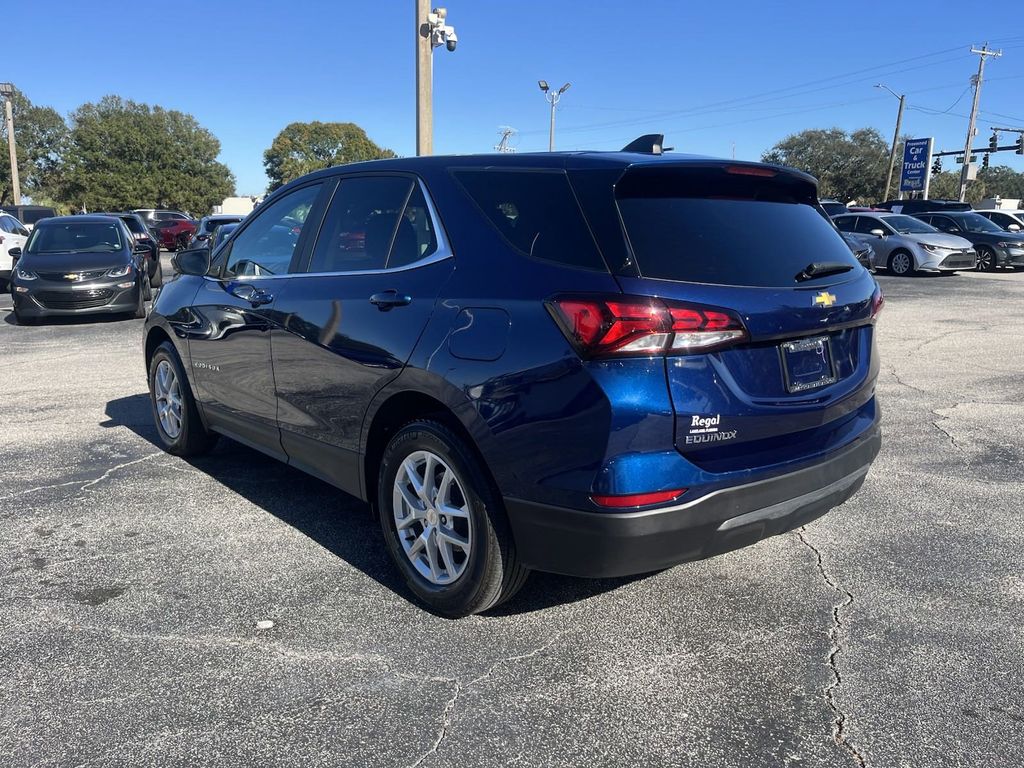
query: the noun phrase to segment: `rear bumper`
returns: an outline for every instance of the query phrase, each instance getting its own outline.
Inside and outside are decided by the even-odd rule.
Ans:
[[[623,576],[648,572],[743,547],[810,522],[847,500],[860,488],[881,444],[881,431],[877,422],[869,433],[819,464],[773,478],[715,491],[695,500],[666,508],[624,513],[585,512],[508,498],[504,499],[516,542],[517,552],[523,564],[537,570],[593,578]]]

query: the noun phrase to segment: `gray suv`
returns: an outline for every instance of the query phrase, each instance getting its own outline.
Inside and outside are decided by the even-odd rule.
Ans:
[[[876,267],[886,267],[892,274],[902,276],[920,272],[946,272],[958,270],[975,269],[977,262],[977,255],[970,242],[960,237],[940,232],[934,227],[908,215],[887,213],[859,213],[836,216],[833,220],[840,231],[870,237],[876,253],[875,262]]]

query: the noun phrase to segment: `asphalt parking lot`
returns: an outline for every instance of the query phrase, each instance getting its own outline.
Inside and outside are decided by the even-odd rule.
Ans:
[[[237,444],[224,440],[211,456],[189,463],[159,451],[148,405],[139,320],[77,321],[22,328],[13,324],[9,296],[0,296],[0,399],[5,419],[0,464],[0,753],[4,765],[567,766],[1018,766],[1024,763],[1024,398],[1024,272],[896,279],[879,276],[888,301],[880,322],[885,446],[859,495],[803,530],[731,554],[641,578],[589,581],[535,574],[517,598],[492,614],[451,622],[418,609],[393,573],[374,522],[356,500]]]

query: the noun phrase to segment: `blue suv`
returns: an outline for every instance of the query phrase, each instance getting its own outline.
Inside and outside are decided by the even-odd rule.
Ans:
[[[880,446],[875,324],[883,296],[818,204],[815,179],[792,169],[679,155],[587,152],[396,159],[326,169],[292,182],[269,197],[216,251],[188,250],[175,255],[178,278],[165,284],[145,325],[145,356],[157,429],[168,452],[198,455],[225,434],[372,503],[394,563],[415,595],[437,614],[459,617],[485,610],[514,594],[532,569],[594,578],[638,574],[731,550],[802,525],[846,500],[859,488]]]

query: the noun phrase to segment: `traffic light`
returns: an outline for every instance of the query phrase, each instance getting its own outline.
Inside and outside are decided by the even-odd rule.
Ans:
[[[998,133],[994,132],[989,140],[989,146],[992,151],[997,151],[998,147],[999,138]]]
[[[990,154],[991,153],[987,152],[983,154],[982,164],[982,168],[985,169],[989,168],[990,160]]]
[[[931,170],[933,174],[938,174],[942,172],[941,158],[936,158],[934,162]]]
[[[1024,155],[1024,132],[1019,134],[1017,145],[1016,154]]]

